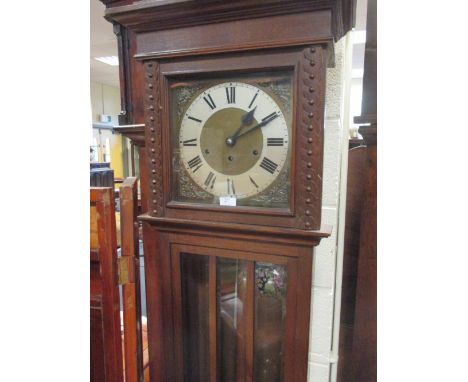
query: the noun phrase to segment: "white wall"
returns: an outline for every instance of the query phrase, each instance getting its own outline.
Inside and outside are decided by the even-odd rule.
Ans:
[[[324,161],[322,211],[322,224],[328,224],[333,226],[333,234],[328,238],[323,240],[316,250],[313,265],[312,299],[309,356],[309,371],[308,380],[312,382],[330,382],[330,363],[336,361],[336,354],[332,353],[333,343],[333,319],[335,304],[335,280],[337,260],[337,249],[340,230],[339,219],[341,176],[343,155],[347,155],[348,124],[343,117],[343,99],[346,48],[348,43],[346,38],[342,38],[335,46],[335,67],[327,70],[327,82],[325,120]]]
[[[94,158],[98,161],[110,161],[111,167],[114,171],[114,177],[119,178],[124,177],[123,157],[122,152],[122,136],[119,134],[114,134],[112,131],[103,129],[92,129],[92,133],[90,145],[98,151]],[[120,89],[116,87],[100,83],[91,81],[90,87],[92,122],[100,122],[100,114],[110,115],[112,124],[117,125],[121,108],[120,103]]]
[[[90,86],[91,96],[92,122],[99,122],[99,115],[101,114],[112,115],[112,122],[116,124],[118,123],[118,116],[120,113],[121,108],[120,105],[120,91],[118,87],[111,86],[104,84],[96,82],[91,81]]]

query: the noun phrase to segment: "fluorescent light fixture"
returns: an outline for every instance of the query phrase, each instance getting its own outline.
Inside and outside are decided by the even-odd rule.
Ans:
[[[117,56],[109,56],[105,57],[95,57],[95,60],[97,60],[106,64],[113,66],[117,66],[119,65],[118,58]]]
[[[364,44],[366,41],[366,31],[364,30],[353,31],[353,44]]]

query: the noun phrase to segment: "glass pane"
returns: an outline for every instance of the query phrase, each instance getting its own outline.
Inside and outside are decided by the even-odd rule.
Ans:
[[[247,328],[244,315],[244,310],[246,294],[247,273],[246,266],[247,262],[241,260],[235,259],[217,258],[217,278],[218,334],[217,339],[219,380],[225,382],[235,382],[243,379],[245,364],[245,336]]]
[[[188,254],[181,254],[182,305],[183,339],[184,377],[184,381],[191,382],[204,382],[209,380],[209,352],[208,305],[208,279],[209,275],[208,268],[208,256],[204,256]]]
[[[254,382],[266,382],[283,381],[284,357],[283,358],[284,346],[284,325],[286,313],[286,305],[287,273],[286,266],[267,263],[256,263],[255,268],[255,311],[254,344]]]
[[[236,195],[237,205],[273,208],[288,208],[290,203],[290,181],[292,146],[288,143],[292,133],[294,86],[293,72],[288,70],[279,72],[259,72],[236,76],[208,78],[188,78],[170,81],[171,140],[172,164],[172,190],[173,199],[180,202],[211,204],[219,205],[220,196]],[[266,104],[275,106],[281,113],[284,120],[286,130],[274,130],[277,138],[268,137],[267,130],[269,125],[261,129],[256,129],[242,137],[242,143],[227,145],[226,140],[237,132],[243,119],[254,107],[254,96],[264,94]],[[224,87],[214,88],[224,83],[235,83],[236,104],[229,106]],[[206,108],[210,109],[201,95],[212,88],[215,106],[213,113],[204,114]],[[251,128],[266,119],[268,113],[259,108],[247,125]],[[265,176],[268,172],[268,163],[278,169],[272,173],[273,177],[267,182]],[[274,163],[264,162],[262,158],[267,158]],[[188,110],[198,115],[187,115]],[[256,99],[257,103],[262,96]]]

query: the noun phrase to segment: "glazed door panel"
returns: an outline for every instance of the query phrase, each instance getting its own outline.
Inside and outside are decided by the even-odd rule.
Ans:
[[[286,339],[287,328],[294,329],[294,305],[295,285],[288,283],[289,272],[296,269],[296,259],[219,249],[182,245],[173,245],[171,249],[172,270],[175,284],[174,308],[175,336],[176,342],[175,355],[178,373],[177,380],[187,382],[241,382],[286,381],[286,371],[291,368],[293,347]]]

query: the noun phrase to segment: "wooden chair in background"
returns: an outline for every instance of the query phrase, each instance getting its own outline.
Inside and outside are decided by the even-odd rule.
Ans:
[[[138,206],[137,193],[137,178],[126,178],[120,189],[121,257],[117,258],[117,248],[114,197],[113,188],[91,188],[91,273],[91,382],[140,382],[148,380],[149,375],[143,375],[143,353],[140,290],[138,225],[136,219]],[[121,329],[119,285],[122,285],[123,333]]]
[[[123,382],[122,351],[121,338],[118,275],[116,233],[114,199],[114,192],[112,188],[91,188],[90,193],[90,306],[90,324],[91,346],[90,353],[91,359],[90,366],[91,382]]]

